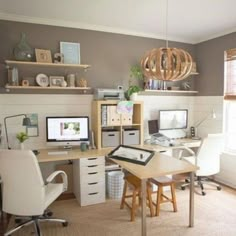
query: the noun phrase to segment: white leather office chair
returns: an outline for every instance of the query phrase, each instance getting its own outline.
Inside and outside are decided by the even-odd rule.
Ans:
[[[48,177],[45,185],[44,183],[37,159],[33,152],[29,150],[0,150],[0,174],[2,181],[2,194],[3,204],[2,208],[4,212],[18,216],[30,217],[27,220],[4,234],[6,236],[11,234],[25,226],[34,223],[36,235],[40,236],[42,235],[40,230],[39,223],[41,221],[54,221],[62,223],[63,226],[67,226],[68,222],[62,219],[54,219],[50,218],[50,214],[46,214],[45,211],[50,204],[60,196],[60,194],[67,190],[67,177],[64,171],[55,171]],[[53,179],[58,175],[62,175],[63,183],[52,183]]]
[[[203,195],[207,194],[205,193],[203,184],[204,182],[214,186],[216,186],[217,190],[221,190],[221,186],[215,183],[210,181],[211,180],[207,177],[219,173],[220,169],[220,155],[223,150],[223,145],[224,141],[223,138],[223,134],[208,134],[208,137],[204,138],[200,147],[196,155],[195,154],[192,150],[187,148],[189,152],[190,152],[192,156],[184,157],[180,158],[198,166],[199,168],[196,173],[196,179],[197,183],[201,188],[202,195]],[[189,182],[187,179],[186,181],[187,183],[182,185],[181,188],[183,191],[188,184],[189,186]]]

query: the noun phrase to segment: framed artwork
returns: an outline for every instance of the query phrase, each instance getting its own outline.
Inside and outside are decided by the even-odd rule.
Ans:
[[[35,48],[36,62],[52,63],[51,51],[50,50],[36,49]]]
[[[64,63],[67,64],[80,64],[80,44],[78,43],[64,42],[60,42],[60,53],[62,53],[64,57]]]
[[[26,126],[26,132],[29,137],[35,137],[39,136],[38,120],[38,115],[37,113],[33,113],[31,114],[27,114],[27,116],[30,120],[31,123],[30,126]]]
[[[109,153],[108,156],[110,158],[116,159],[133,163],[141,165],[145,165],[150,161],[153,156],[155,152],[150,150],[143,149],[130,146],[123,145],[119,145],[119,146]]]
[[[50,75],[49,80],[50,87],[63,87],[62,84],[63,86],[64,80],[64,76],[51,76]]]

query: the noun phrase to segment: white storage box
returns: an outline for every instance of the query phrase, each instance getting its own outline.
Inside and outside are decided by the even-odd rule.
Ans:
[[[115,147],[119,145],[119,131],[113,130],[105,130],[103,131],[102,132],[102,147]]]
[[[136,145],[140,144],[139,139],[139,130],[129,129],[125,130],[123,130],[123,144],[126,145]]]

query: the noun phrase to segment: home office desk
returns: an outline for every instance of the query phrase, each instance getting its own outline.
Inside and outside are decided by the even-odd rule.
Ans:
[[[194,142],[196,141],[185,139],[187,140],[182,140],[182,145],[173,146],[167,147],[156,145],[145,145],[142,147],[152,149],[156,151],[156,153],[146,166],[139,165],[127,162],[114,159],[112,160],[128,171],[134,175],[141,179],[142,199],[142,225],[141,236],[147,236],[146,223],[146,182],[148,178],[153,178],[161,176],[185,173],[189,173],[190,177],[190,186],[189,209],[189,227],[193,227],[194,223],[194,172],[199,168],[195,166],[184,161],[173,158],[159,152],[165,151],[182,148],[184,147],[184,143],[188,147],[196,147],[200,146],[200,142]],[[40,154],[37,156],[39,162],[46,162],[68,160],[74,160],[82,158],[105,156],[113,149],[109,148],[108,149],[94,150],[89,150],[85,152],[81,152],[80,150],[74,150],[68,151],[68,154],[61,155],[48,155],[48,149],[40,150]]]

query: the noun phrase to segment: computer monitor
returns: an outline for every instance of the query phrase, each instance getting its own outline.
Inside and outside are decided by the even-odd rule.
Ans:
[[[70,146],[80,145],[81,142],[85,142],[89,145],[89,118],[86,116],[66,116],[62,117],[46,117],[46,139],[47,145],[53,146],[57,146],[72,147]]]
[[[186,109],[178,109],[174,110],[160,110],[159,113],[159,130],[165,130],[182,129],[186,129],[188,124],[188,110]]]

